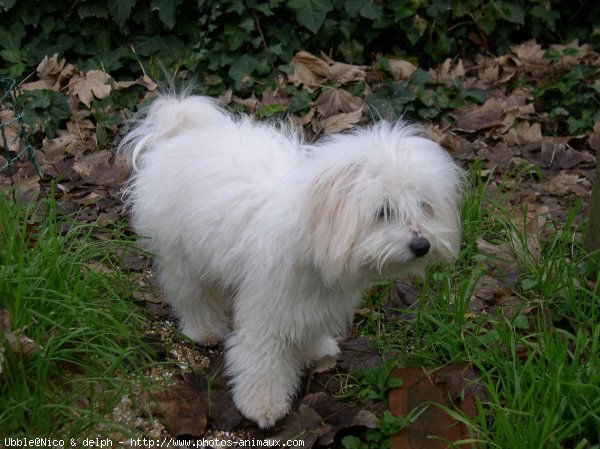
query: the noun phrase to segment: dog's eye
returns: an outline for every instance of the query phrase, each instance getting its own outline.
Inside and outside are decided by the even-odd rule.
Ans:
[[[385,204],[378,209],[377,214],[377,220],[380,221],[390,221],[392,218],[394,212],[393,211],[390,205],[391,204]]]
[[[424,215],[430,218],[433,218],[434,216],[434,210],[432,206],[428,203],[424,202],[421,202],[420,207],[421,205],[421,209]]]

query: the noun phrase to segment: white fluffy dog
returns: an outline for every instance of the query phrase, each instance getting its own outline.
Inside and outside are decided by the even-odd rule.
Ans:
[[[145,237],[146,248],[155,255],[160,284],[179,319],[183,334],[202,344],[214,344],[225,339],[226,371],[231,381],[234,402],[241,412],[264,428],[272,426],[289,411],[304,368],[323,356],[339,354],[337,339],[351,323],[364,286],[376,277],[420,275],[431,261],[450,261],[456,258],[460,244],[459,201],[463,172],[440,146],[422,136],[418,127],[382,122],[351,133],[329,137],[314,145],[303,142],[300,133],[280,124],[258,123],[247,117],[233,117],[208,97],[164,95],[158,98],[120,146],[135,167],[127,193],[136,232]]]

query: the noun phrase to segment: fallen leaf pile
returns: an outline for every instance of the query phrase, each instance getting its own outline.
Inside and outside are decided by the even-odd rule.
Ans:
[[[467,89],[479,88],[485,92],[486,98],[482,104],[472,104],[451,112],[435,124],[425,123],[428,132],[466,166],[476,160],[482,161],[485,173],[492,173],[495,179],[508,173],[519,180],[519,191],[510,199],[515,206],[529,205],[529,210],[540,210],[560,221],[574,198],[587,200],[593,178],[594,155],[600,141],[600,122],[580,135],[544,135],[543,126],[548,120],[548,111],[538,110],[529,87],[549,82],[579,64],[600,69],[600,56],[587,44],[580,45],[575,41],[567,46],[554,45],[545,50],[533,40],[511,48],[507,54],[499,57],[479,56],[472,60],[449,60],[427,71],[432,83],[448,87],[459,82]],[[68,211],[91,205],[90,217],[104,212],[106,221],[116,218],[120,186],[128,173],[126,165],[115,157],[113,148],[98,148],[98,127],[93,118],[97,100],[110,98],[111,92],[127,90],[135,86],[142,88],[139,100],[155,94],[158,87],[146,75],[134,81],[116,81],[108,74],[99,70],[83,72],[55,55],[43,60],[36,70],[37,80],[20,84],[21,91],[47,90],[66,93],[71,116],[53,138],[43,137],[37,156],[46,179],[57,179],[58,200]],[[275,88],[266,88],[260,97],[240,98],[227,89],[219,98],[225,105],[236,104],[253,113],[270,110],[287,111],[294,98],[287,86],[305,90],[312,100],[303,116],[289,114],[292,121],[303,126],[308,137],[316,139],[320,136],[344,131],[366,121],[369,113],[364,101],[385,83],[407,79],[418,69],[410,61],[388,58],[388,73],[377,67],[351,65],[299,51],[291,62],[293,74],[278,76]],[[12,177],[23,199],[30,200],[39,196],[38,180],[30,165],[25,161],[17,164]],[[10,153],[17,152],[17,125],[13,123],[5,128]],[[10,122],[12,111],[4,106],[0,114],[3,123]],[[546,50],[564,53],[563,57],[553,61],[545,57]],[[8,188],[9,183],[5,171],[0,176],[0,188]],[[118,142],[119,130],[116,125],[110,130],[114,142]],[[121,124],[126,122],[124,112],[116,110],[122,117]],[[600,82],[597,70],[595,83]],[[523,86],[514,88],[516,82]]]
[[[147,76],[132,82],[114,82],[108,74],[99,70],[91,70],[85,73],[81,72],[73,65],[60,60],[56,54],[52,58],[46,57],[37,67],[37,81],[21,83],[20,92],[37,91],[66,92],[71,116],[63,128],[59,128],[53,138],[44,135],[35,157],[41,168],[46,182],[52,179],[56,182],[56,195],[58,203],[66,212],[86,208],[83,218],[94,220],[102,213],[105,225],[118,219],[121,207],[121,186],[129,172],[125,162],[117,158],[112,148],[98,148],[97,125],[92,118],[93,100],[106,98],[113,90],[127,89],[134,85],[144,86],[149,94],[158,88]],[[40,197],[39,181],[30,161],[17,161],[10,181],[6,172],[0,173],[0,188],[7,190],[14,183],[22,200],[31,201]],[[19,131],[18,124],[14,122],[5,127],[10,154],[18,152],[19,142],[15,137]],[[14,115],[8,105],[2,105],[0,117],[5,124]],[[112,131],[116,137],[119,131],[115,125]],[[5,159],[0,156],[0,167],[4,165]],[[123,123],[126,117],[121,113]],[[0,143],[0,151],[4,145]]]

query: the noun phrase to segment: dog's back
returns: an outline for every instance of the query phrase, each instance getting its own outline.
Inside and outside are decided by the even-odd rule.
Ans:
[[[137,233],[151,239],[145,241],[145,247],[164,259],[173,254],[180,258],[193,257],[195,265],[204,265],[206,271],[217,277],[219,272],[231,269],[231,265],[247,263],[239,253],[240,249],[256,242],[246,242],[247,229],[261,226],[257,217],[267,216],[262,210],[267,209],[279,190],[281,181],[304,156],[299,137],[277,125],[257,123],[246,117],[237,118],[220,108],[215,100],[205,97],[160,96],[120,145],[120,152],[129,159],[134,169],[125,194]],[[219,261],[219,267],[211,266],[214,261]]]

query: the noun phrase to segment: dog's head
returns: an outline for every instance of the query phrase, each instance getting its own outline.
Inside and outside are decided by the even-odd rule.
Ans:
[[[421,275],[427,263],[453,261],[457,256],[460,244],[459,199],[464,176],[462,171],[439,145],[419,134],[418,128],[382,122],[374,126],[354,133],[336,136],[315,148],[312,157],[312,176],[306,200],[307,229],[316,263],[327,282],[376,276],[409,275]]]

